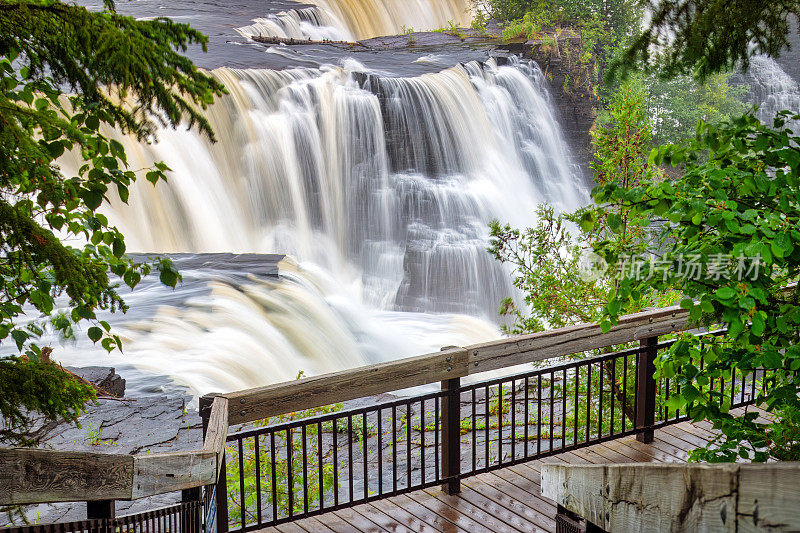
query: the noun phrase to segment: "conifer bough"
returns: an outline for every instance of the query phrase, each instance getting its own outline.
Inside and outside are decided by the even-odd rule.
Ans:
[[[49,360],[50,349],[36,343],[47,328],[73,338],[77,324],[87,327],[83,334],[109,351],[122,346],[107,322],[97,319],[96,310],[124,311],[128,308],[116,289],[123,283],[132,288],[154,267],[160,271],[160,281],[174,287],[180,277],[169,259],[157,258],[151,262],[134,262],[125,255],[125,238],[97,209],[114,196],[127,203],[131,184],[141,175],[154,184],[166,178],[167,166],[160,162],[141,172],[129,169],[123,145],[101,133],[111,127],[136,136],[141,141],[151,141],[158,125],[196,127],[213,140],[215,135],[201,111],[225,90],[221,84],[181,54],[191,45],[200,45],[205,52],[208,38],[185,24],[178,24],[164,18],[142,21],[117,14],[113,1],[106,0],[102,12],[51,0],[0,0],[0,341],[5,349],[11,343],[15,355],[0,357],[0,441],[15,444],[32,444],[31,432],[34,416],[74,421],[95,393]],[[68,150],[80,155],[84,162],[75,175],[64,175],[56,160]]]

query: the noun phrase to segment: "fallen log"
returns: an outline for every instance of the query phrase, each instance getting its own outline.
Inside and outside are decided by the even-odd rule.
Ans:
[[[256,42],[264,44],[274,44],[297,45],[317,44],[338,45],[343,45],[352,47],[359,46],[367,48],[367,46],[359,42],[353,41],[340,41],[324,39],[323,40],[302,39],[266,36],[252,36],[251,39]]]

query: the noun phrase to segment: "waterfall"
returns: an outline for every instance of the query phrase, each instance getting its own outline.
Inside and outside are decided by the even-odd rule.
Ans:
[[[314,6],[287,10],[254,20],[253,24],[236,29],[244,37],[260,36],[320,40],[324,39],[339,40],[359,40],[378,36],[395,35],[409,29],[420,31],[437,29],[454,22],[463,27],[468,26],[471,20],[471,3],[467,0],[307,0]]]
[[[763,122],[771,125],[776,113],[783,110],[788,110],[796,114],[800,114],[800,87],[796,81],[784,71],[776,61],[766,56],[757,56],[751,59],[749,70],[744,77],[751,89],[751,100],[760,107],[757,112],[758,118]],[[795,121],[790,125],[795,131],[799,131],[800,123]]]
[[[254,19],[252,24],[235,29],[239,34],[246,38],[257,36],[318,40],[333,40],[346,41],[353,40],[353,35],[346,29],[345,25],[328,12],[315,6],[292,9],[268,15],[267,17]]]
[[[536,205],[545,200],[564,210],[579,207],[587,198],[563,142],[540,71],[534,64],[512,58],[505,64],[475,62],[412,78],[380,77],[350,60],[346,66],[278,71],[219,69],[212,72],[230,91],[206,112],[220,142],[213,144],[195,131],[160,129],[157,143],[145,144],[109,131],[125,144],[130,168],[141,168],[161,159],[172,169],[167,182],[154,187],[143,179],[134,184],[129,205],[113,202],[105,212],[126,236],[129,250],[168,253],[248,252],[289,254],[300,262],[281,282],[204,278],[204,294],[159,309],[152,317],[125,325],[126,349],[131,359],[163,366],[164,357],[182,362],[166,372],[198,392],[239,388],[292,378],[300,370],[315,373],[436,349],[442,344],[471,343],[497,336],[497,306],[502,298],[515,293],[507,272],[487,255],[488,221],[495,217],[519,226],[531,225]],[[64,160],[65,170],[76,163]]]

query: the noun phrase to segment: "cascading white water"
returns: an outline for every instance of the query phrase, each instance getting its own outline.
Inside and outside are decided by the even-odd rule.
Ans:
[[[154,160],[163,160],[172,168],[168,183],[153,187],[142,179],[132,189],[131,205],[113,204],[106,214],[126,234],[129,250],[168,252],[255,252],[291,254],[302,265],[281,283],[253,279],[243,283],[210,282],[211,293],[162,310],[142,324],[126,324],[126,349],[130,359],[150,370],[166,372],[198,392],[239,388],[292,378],[300,370],[315,373],[435,349],[440,345],[475,342],[494,337],[498,301],[514,292],[506,272],[486,254],[488,220],[496,217],[519,226],[531,224],[536,204],[547,200],[561,209],[573,209],[586,200],[549,105],[541,73],[533,64],[512,59],[508,65],[473,63],[413,78],[384,78],[366,71],[353,61],[347,66],[279,71],[217,69],[214,73],[230,91],[206,113],[220,141],[213,145],[194,131],[168,129],[158,132],[158,143],[147,145],[123,137],[132,169],[147,166]],[[164,359],[181,362],[163,369]]]
[[[337,20],[327,11],[315,6],[286,10],[260,18],[254,19],[252,24],[235,29],[239,34],[246,38],[251,38],[256,36],[269,37],[319,40],[331,40],[346,41],[353,40],[353,36],[341,21]]]
[[[766,56],[757,56],[751,59],[750,67],[745,78],[751,88],[751,100],[760,107],[757,112],[758,119],[767,124],[771,124],[778,111],[787,110],[800,115],[800,87],[796,81],[784,71],[776,61]],[[791,126],[797,132],[800,122],[795,121]]]
[[[472,17],[470,0],[306,0],[314,6],[287,10],[254,20],[252,25],[237,28],[237,32],[246,37],[261,36],[302,39],[359,40],[374,37],[398,34],[411,29],[418,31],[432,30],[454,23],[462,27],[469,26]]]

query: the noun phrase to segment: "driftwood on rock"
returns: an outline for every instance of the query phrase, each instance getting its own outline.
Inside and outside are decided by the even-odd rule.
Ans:
[[[359,42],[350,41],[322,40],[302,39],[265,36],[251,36],[252,40],[264,44],[274,44],[297,45],[315,44],[338,45],[344,45],[354,47],[365,47],[367,46]]]

